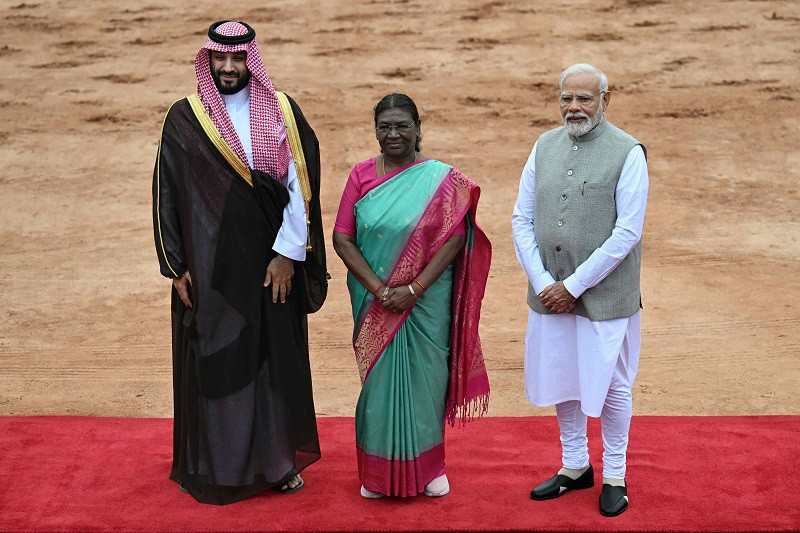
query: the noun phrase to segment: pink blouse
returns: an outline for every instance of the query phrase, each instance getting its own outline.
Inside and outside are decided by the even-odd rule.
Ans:
[[[370,191],[392,178],[401,172],[424,161],[415,162],[396,169],[380,177],[377,176],[375,157],[357,164],[352,170],[345,186],[339,206],[335,223],[334,231],[356,238],[356,223],[354,209],[355,204]],[[466,235],[465,221],[462,219],[451,235]]]

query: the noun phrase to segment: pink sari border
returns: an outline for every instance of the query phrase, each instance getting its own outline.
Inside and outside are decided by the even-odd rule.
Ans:
[[[445,457],[445,445],[441,443],[411,460],[394,460],[368,454],[357,447],[357,456],[360,480],[366,489],[391,496],[412,497],[424,492],[424,487],[443,472],[443,468]]]

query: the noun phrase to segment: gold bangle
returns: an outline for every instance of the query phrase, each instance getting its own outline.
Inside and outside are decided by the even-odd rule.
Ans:
[[[412,284],[409,284],[408,287],[410,291],[412,296],[416,299],[418,298],[415,291],[414,290]]]

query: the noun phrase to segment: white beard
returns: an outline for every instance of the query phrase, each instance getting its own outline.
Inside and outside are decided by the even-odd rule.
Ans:
[[[582,112],[572,113],[568,113],[564,118],[564,123],[568,133],[575,137],[579,137],[588,133],[603,119],[603,106],[601,101],[599,106],[594,115],[590,117],[588,114]],[[587,119],[585,122],[577,123],[569,122],[568,118],[581,117]]]

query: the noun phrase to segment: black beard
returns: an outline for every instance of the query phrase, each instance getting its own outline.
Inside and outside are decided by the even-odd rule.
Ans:
[[[229,95],[237,93],[247,86],[252,76],[249,70],[243,75],[239,75],[237,72],[232,74],[237,76],[237,82],[232,86],[225,86],[222,84],[219,72],[212,69],[211,71],[212,77],[219,92],[224,95]]]

